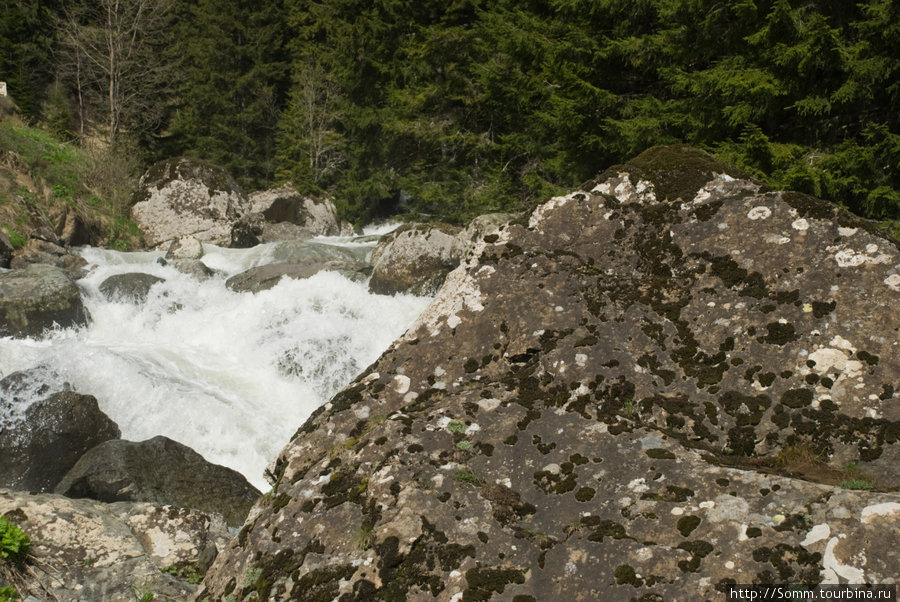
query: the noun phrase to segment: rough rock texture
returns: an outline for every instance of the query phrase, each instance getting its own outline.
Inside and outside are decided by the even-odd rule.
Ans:
[[[0,336],[39,337],[45,329],[51,328],[56,324],[62,327],[82,325],[87,322],[87,313],[83,305],[79,289],[63,269],[43,264],[36,264],[24,269],[0,273]]]
[[[84,453],[100,443],[120,436],[119,428],[109,417],[100,410],[94,397],[61,390],[31,404],[25,411],[21,421],[4,424],[0,436],[0,486],[33,491],[50,491],[72,467]],[[3,381],[3,393],[0,397],[0,404],[14,403],[15,391],[9,381],[17,376],[12,374]],[[0,414],[7,414],[7,408],[1,408]]]
[[[204,254],[204,250],[201,242],[192,236],[185,236],[171,242],[165,256],[165,260],[174,260],[179,259],[196,260],[202,258]]]
[[[698,151],[677,147],[653,149],[565,197],[554,198],[486,240],[467,262],[451,273],[436,299],[404,337],[304,424],[274,465],[275,487],[253,510],[239,536],[216,561],[196,599],[265,599],[614,600],[718,600],[724,583],[883,582],[896,577],[900,564],[893,541],[900,523],[900,495],[839,488],[832,484],[853,475],[859,486],[896,488],[898,417],[900,251],[870,225],[824,202],[801,195],[769,191]],[[784,476],[792,472],[823,483]]]
[[[0,268],[8,268],[14,251],[15,250],[8,236],[4,230],[0,227]]]
[[[99,444],[82,456],[55,488],[55,493],[77,498],[89,498],[104,502],[136,501],[177,506],[223,515],[229,525],[238,527],[244,521],[251,506],[260,494],[242,475],[226,467],[209,463],[199,454],[189,447],[163,436],[158,436],[142,442],[114,440]]]
[[[377,294],[407,293],[425,295],[434,294],[440,287],[449,272],[460,263],[460,247],[457,239],[460,229],[452,226],[413,223],[404,225],[383,237],[372,253],[370,260],[373,266],[373,272],[369,287],[370,291]]]
[[[109,300],[113,301],[118,300],[136,303],[145,301],[151,287],[156,283],[165,282],[163,278],[144,273],[127,273],[111,276],[103,281],[99,287],[99,291]]]
[[[302,196],[290,183],[279,188],[251,194],[252,211],[262,213],[266,221],[274,223],[285,222],[302,226],[314,236],[320,235],[331,236],[338,235],[341,229],[337,219],[335,207],[329,199],[320,200]]]
[[[143,233],[145,242],[150,248],[166,248],[173,240],[190,235],[201,241],[224,245],[229,244],[232,225],[250,210],[250,205],[237,183],[222,169],[195,159],[175,158],[155,164],[141,178],[131,211],[132,217]]]
[[[10,261],[9,267],[16,269],[24,269],[33,264],[44,264],[58,267],[64,269],[74,278],[80,278],[84,273],[82,269],[88,264],[82,256],[70,254],[69,250],[57,243],[37,238],[30,238],[25,246],[15,251]]]
[[[230,248],[250,248],[261,243],[261,237],[263,233],[264,223],[264,216],[260,213],[247,213],[232,226]]]
[[[18,591],[22,596],[33,595],[37,600],[87,601],[150,600],[183,600],[198,588],[183,578],[202,574],[218,548],[223,548],[229,536],[226,526],[220,517],[191,510],[124,502],[108,505],[88,500],[76,500],[54,495],[32,495],[0,489],[0,513],[24,530],[31,540],[31,556],[23,573],[27,586]]]

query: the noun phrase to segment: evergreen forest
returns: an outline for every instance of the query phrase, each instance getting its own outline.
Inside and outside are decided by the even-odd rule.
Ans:
[[[291,180],[300,192],[332,196],[344,217],[356,223],[394,213],[460,223],[479,213],[516,210],[572,187],[654,145],[680,142],[700,147],[778,187],[809,193],[835,202],[860,215],[881,221],[900,220],[900,1],[888,0],[233,0],[0,0],[0,75],[24,118],[75,144],[98,144],[136,176],[153,161],[176,155],[196,156],[227,168],[248,192]]]

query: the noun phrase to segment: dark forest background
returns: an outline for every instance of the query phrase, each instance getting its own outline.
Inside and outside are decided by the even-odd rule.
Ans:
[[[0,0],[0,76],[25,118],[74,143],[99,145],[134,177],[154,160],[183,153],[225,166],[248,191],[291,180],[302,193],[333,195],[344,217],[359,223],[383,212],[398,212],[459,222],[482,212],[513,210],[580,183],[656,144],[682,142],[701,147],[775,185],[832,200],[859,214],[881,221],[900,218],[900,3],[889,0],[275,0]]]

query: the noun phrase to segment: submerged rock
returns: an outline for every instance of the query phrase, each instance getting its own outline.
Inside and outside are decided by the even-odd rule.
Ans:
[[[229,537],[227,527],[220,517],[196,511],[148,504],[127,503],[101,504],[91,500],[76,500],[50,494],[34,495],[0,489],[0,513],[23,530],[31,539],[30,557],[19,577],[25,582],[18,592],[23,598],[30,595],[40,600],[131,600],[162,599],[183,600],[197,589],[196,581],[200,578],[219,548],[223,548]]]
[[[63,327],[86,325],[88,316],[83,304],[79,288],[63,269],[43,264],[35,264],[23,269],[0,273],[0,336],[30,337],[40,337],[45,329],[52,328],[56,325]]]
[[[900,521],[900,495],[842,488],[895,489],[899,484],[897,398],[900,267],[898,243],[836,206],[795,193],[774,192],[693,148],[667,147],[652,150],[483,238],[406,335],[303,425],[272,467],[274,490],[256,504],[240,535],[216,561],[195,599],[371,598],[376,599],[680,599],[687,590],[704,599],[719,598],[726,583],[888,583],[900,568],[892,543]]]
[[[373,270],[369,286],[371,293],[383,294],[408,293],[422,295],[432,295],[438,290],[449,272],[460,263],[460,250],[457,236],[461,229],[447,225],[421,224],[405,224],[382,238],[370,256]]]
[[[362,266],[356,263],[344,261],[311,261],[304,263],[275,263],[254,267],[229,278],[226,282],[226,286],[236,292],[250,292],[254,293],[270,289],[279,283],[282,278],[301,279],[309,278],[321,271],[337,271],[345,274],[352,279],[361,279],[365,277]]]
[[[231,229],[234,223],[250,211],[250,203],[236,182],[221,168],[195,159],[183,158],[174,158],[154,164],[141,178],[131,211],[132,218],[141,230],[147,245],[151,248],[167,248],[171,242],[185,236],[192,236],[199,241],[225,245],[229,244]]]
[[[21,420],[6,423],[0,432],[0,486],[40,492],[50,491],[87,451],[102,442],[120,437],[119,427],[99,408],[95,397],[70,391],[59,391],[33,402],[25,411]],[[3,393],[0,397],[0,406],[8,404],[15,395],[10,379],[17,379],[18,375],[11,375],[2,381]],[[0,414],[8,414],[11,408],[0,407]]]
[[[260,493],[243,476],[231,469],[210,463],[191,448],[163,436],[158,436],[142,442],[111,440],[96,446],[81,457],[55,488],[54,492],[75,498],[89,498],[104,502],[131,501],[148,502],[198,510],[222,515],[229,525],[237,527],[244,521],[250,508]]]

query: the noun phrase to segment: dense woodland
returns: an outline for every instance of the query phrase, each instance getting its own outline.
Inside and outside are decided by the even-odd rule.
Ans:
[[[186,153],[226,167],[249,191],[290,180],[303,192],[334,195],[345,217],[360,222],[386,210],[459,221],[481,212],[515,209],[591,178],[597,172],[657,144],[683,142],[702,147],[776,185],[821,196],[874,219],[898,219],[900,211],[900,1],[879,0],[275,0],[0,0],[0,74],[25,117],[73,141],[102,140],[112,160],[127,161],[137,170],[162,157]]]

